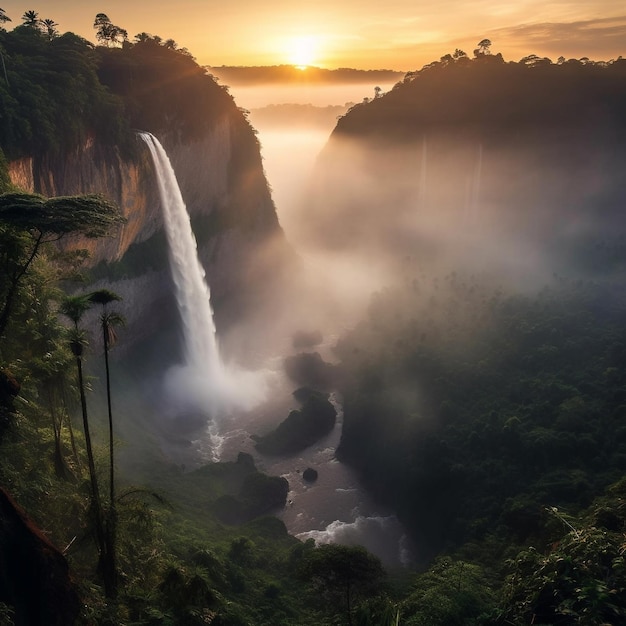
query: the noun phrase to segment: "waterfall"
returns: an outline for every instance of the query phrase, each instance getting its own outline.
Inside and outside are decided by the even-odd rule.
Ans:
[[[186,206],[183,200],[177,180],[169,159],[161,144],[153,135],[146,133],[139,134],[150,149],[156,172],[169,250],[171,272],[174,281],[176,298],[183,325],[184,351],[185,362],[189,367],[200,370],[205,369],[211,378],[220,377],[222,368],[216,337],[216,332],[210,300],[210,290],[205,278],[205,273],[197,254],[197,245]]]
[[[184,348],[184,365],[170,370],[166,385],[177,400],[178,408],[188,413],[192,412],[208,418],[214,418],[234,407],[243,407],[256,402],[259,395],[259,380],[252,380],[252,373],[226,368],[220,356],[210,298],[210,289],[205,277],[205,272],[198,257],[196,240],[192,229],[189,215],[170,161],[160,142],[150,133],[140,132],[139,135],[149,148],[155,168],[169,249],[170,268],[175,287],[175,295],[182,323]]]

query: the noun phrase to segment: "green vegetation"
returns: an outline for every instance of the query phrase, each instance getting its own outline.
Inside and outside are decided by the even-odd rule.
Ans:
[[[540,531],[542,507],[564,505],[578,510],[589,505],[596,494],[621,477],[625,469],[620,424],[625,382],[622,371],[626,301],[617,283],[561,281],[535,295],[508,295],[500,288],[490,288],[477,279],[452,273],[441,280],[408,282],[401,288],[381,293],[372,303],[367,321],[342,341],[338,350],[353,382],[345,388],[345,419],[340,454],[360,469],[368,485],[388,501],[433,552],[496,533],[511,540],[525,541]]]
[[[17,293],[25,276],[44,246],[52,241],[57,241],[69,234],[79,234],[89,238],[101,237],[123,221],[118,209],[105,199],[99,196],[82,196],[45,198],[41,195],[12,192],[0,194],[0,236],[2,240],[3,284],[0,290],[1,297],[0,322],[0,338],[5,333]]]
[[[9,159],[27,156],[58,156],[84,145],[90,138],[96,138],[102,145],[127,147],[131,136],[122,101],[104,87],[97,75],[98,60],[93,45],[72,33],[50,37],[40,29],[22,25],[10,31],[0,30],[0,50],[3,62],[3,72],[0,76],[0,146]]]

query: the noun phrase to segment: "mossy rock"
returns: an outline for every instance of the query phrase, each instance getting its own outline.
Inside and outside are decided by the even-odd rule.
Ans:
[[[219,520],[226,524],[235,525],[243,524],[277,510],[285,506],[289,489],[288,481],[283,477],[268,476],[259,472],[253,472],[246,477],[237,496],[229,495],[223,495],[214,502],[214,511]]]
[[[264,436],[256,437],[256,447],[260,452],[273,455],[290,454],[298,452],[308,447],[332,431],[335,425],[336,417],[336,411],[326,395],[308,389],[306,398],[300,410],[292,410],[287,417],[275,430]]]

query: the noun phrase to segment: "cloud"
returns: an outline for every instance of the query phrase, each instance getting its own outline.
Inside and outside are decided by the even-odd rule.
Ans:
[[[490,30],[489,35],[497,48],[522,48],[530,52],[594,57],[597,55],[613,57],[626,52],[626,15],[620,16],[570,22],[546,22],[520,25]]]

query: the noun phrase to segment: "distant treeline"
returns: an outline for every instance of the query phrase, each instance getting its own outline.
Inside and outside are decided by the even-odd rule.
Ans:
[[[223,82],[230,85],[250,85],[272,83],[319,83],[330,84],[390,82],[403,79],[405,73],[386,69],[374,70],[362,70],[347,68],[340,68],[332,70],[311,66],[303,70],[291,65],[279,65],[277,66],[221,66],[217,67],[207,66],[207,71]]]
[[[344,114],[353,103],[347,103],[343,105],[330,105],[323,107],[316,106],[309,104],[285,103],[287,104],[272,104],[264,107],[250,110],[251,120],[255,126],[270,125],[284,125],[287,118],[290,125],[330,128],[334,127],[338,117]]]

